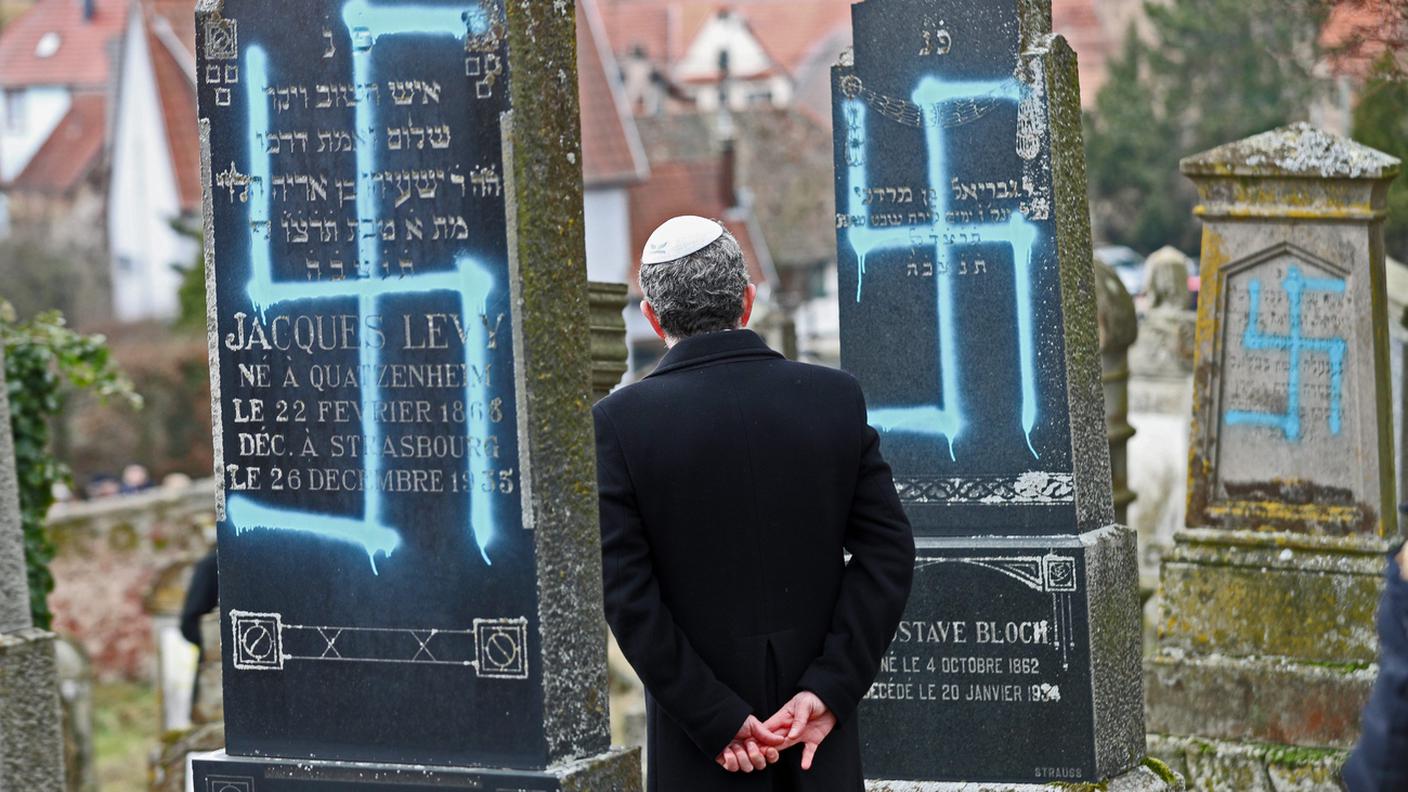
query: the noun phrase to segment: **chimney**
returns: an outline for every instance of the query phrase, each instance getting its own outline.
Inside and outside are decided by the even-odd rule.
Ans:
[[[85,21],[91,21],[95,12],[95,4],[96,0],[81,0],[83,4],[83,17]]]
[[[719,166],[720,182],[720,196],[724,207],[730,209],[734,208],[738,205],[736,181],[736,152],[734,140],[729,136],[723,140]]]

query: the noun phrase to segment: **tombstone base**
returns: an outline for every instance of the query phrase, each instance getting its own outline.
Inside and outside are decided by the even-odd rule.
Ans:
[[[1296,663],[1277,658],[1271,659],[1189,655],[1179,652],[1161,652],[1145,661],[1147,728],[1163,734],[1198,735],[1207,739],[1252,740],[1270,743],[1292,742],[1304,745],[1349,749],[1359,736],[1361,715],[1379,670],[1377,666]]]
[[[1322,537],[1281,533],[1260,533],[1203,528],[1178,531],[1160,569],[1162,615],[1158,626],[1160,649],[1179,649],[1191,654],[1217,653],[1229,657],[1274,657],[1306,662],[1366,666],[1377,659],[1374,615],[1382,593],[1388,541],[1374,537]]]
[[[1004,778],[1085,782],[1118,777],[1136,766],[1145,752],[1140,671],[1141,654],[1135,537],[1133,530],[1115,525],[1076,536],[918,538],[914,584],[905,614],[876,681],[860,706],[865,766],[875,777],[893,779],[970,779],[970,785]],[[973,742],[970,724],[984,722],[988,734],[1002,737]]]
[[[1358,737],[1361,713],[1377,674],[1374,614],[1382,593],[1386,543],[1376,537],[1329,537],[1192,529],[1176,533],[1175,544],[1162,563],[1157,650],[1144,662],[1148,728],[1151,732],[1197,742],[1243,741],[1285,746],[1282,753],[1308,750],[1350,748]],[[1246,751],[1237,748],[1226,761],[1207,759],[1207,767],[1241,767],[1247,764]]]
[[[193,792],[326,792],[334,781],[338,792],[424,792],[429,786],[436,789],[529,792],[639,792],[641,788],[641,763],[638,749],[614,749],[606,753],[537,771],[345,762],[230,756],[223,751],[190,755],[188,774]]]
[[[992,782],[929,782],[869,780],[866,786],[867,792],[1070,792],[1087,789],[1105,792],[1181,792],[1186,788],[1183,778],[1159,760],[1146,759],[1143,765],[1106,781],[1096,784],[1031,784]]]
[[[63,790],[65,758],[54,634],[37,629],[24,629],[9,633],[0,633],[0,790]]]
[[[1148,735],[1150,755],[1157,757],[1185,778],[1189,789],[1234,790],[1241,792],[1274,792],[1293,789],[1299,792],[1342,792],[1338,774],[1349,752],[1254,742],[1238,742],[1156,734]]]

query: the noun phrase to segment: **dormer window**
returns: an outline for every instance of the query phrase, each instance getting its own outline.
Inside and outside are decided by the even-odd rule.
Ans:
[[[52,56],[59,50],[61,43],[61,37],[57,32],[51,31],[42,35],[35,46],[35,56],[38,58],[47,58]]]

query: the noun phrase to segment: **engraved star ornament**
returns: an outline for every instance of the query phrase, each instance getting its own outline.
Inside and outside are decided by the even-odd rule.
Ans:
[[[652,265],[672,262],[698,251],[720,238],[724,232],[722,225],[713,220],[693,215],[682,215],[667,220],[654,230],[647,240],[641,259],[641,265]]]

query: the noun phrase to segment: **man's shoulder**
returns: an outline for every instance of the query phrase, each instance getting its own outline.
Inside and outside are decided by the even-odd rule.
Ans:
[[[808,387],[821,389],[825,393],[834,393],[838,395],[850,395],[859,393],[860,387],[858,380],[848,372],[834,367],[788,360],[779,361],[780,372],[791,379],[805,383]]]
[[[779,382],[788,382],[804,386],[811,395],[818,397],[830,396],[849,398],[860,394],[860,385],[853,375],[833,367],[781,359],[774,359],[752,364],[756,371],[762,371],[765,378]],[[596,403],[594,413],[616,417],[627,415],[639,408],[662,400],[676,398],[676,388],[694,388],[698,385],[671,372],[659,376],[648,377],[620,387]]]

